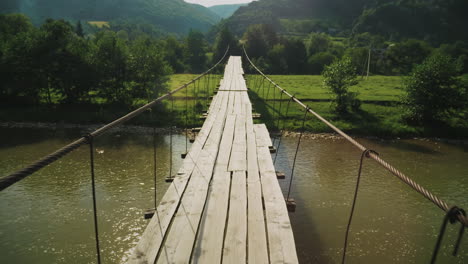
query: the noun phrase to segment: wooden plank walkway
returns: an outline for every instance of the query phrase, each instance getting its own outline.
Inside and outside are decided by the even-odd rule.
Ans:
[[[218,91],[209,108],[206,120],[174,180],[169,187],[131,256],[128,263],[298,263],[294,239],[284,198],[277,180],[275,170],[270,153],[271,140],[266,125],[253,125],[252,106],[248,96],[246,84],[243,74],[241,57],[230,57]]]

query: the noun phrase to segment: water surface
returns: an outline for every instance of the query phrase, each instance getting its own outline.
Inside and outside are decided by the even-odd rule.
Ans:
[[[0,193],[0,263],[95,263],[95,251],[89,164],[89,148],[84,146],[54,164]],[[361,187],[350,237],[348,263],[428,263],[444,215],[439,209],[370,160],[366,160],[363,171]],[[303,139],[298,158],[291,195],[297,202],[297,211],[290,214],[299,257],[301,263],[340,263],[341,250],[361,153],[343,140],[319,139]],[[153,153],[151,129],[135,129],[114,132],[97,139],[95,149],[100,234],[103,263],[123,263],[147,224],[142,215],[143,211],[154,206]],[[434,141],[412,140],[387,141],[360,139],[362,143],[377,151],[387,160],[440,197],[451,203],[468,208],[468,146]],[[14,171],[86,133],[86,129],[60,129],[0,128],[0,176]],[[168,184],[163,180],[169,173],[169,135],[158,135],[157,140],[157,195],[160,200]],[[449,226],[439,258],[439,263],[468,263],[468,237],[464,238],[458,258],[451,257],[451,250],[459,227]],[[288,176],[285,180],[279,180],[286,195],[297,138],[284,138],[275,165]],[[185,136],[174,136],[173,174],[181,164],[180,154],[185,151]]]

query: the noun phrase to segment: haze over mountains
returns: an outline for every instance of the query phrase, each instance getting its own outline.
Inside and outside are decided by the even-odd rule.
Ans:
[[[232,4],[230,5],[218,5],[209,7],[209,9],[215,13],[222,18],[227,18],[229,17],[242,6],[246,6],[248,4]]]

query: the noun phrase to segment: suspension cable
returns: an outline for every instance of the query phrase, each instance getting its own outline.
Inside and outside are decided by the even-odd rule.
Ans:
[[[54,162],[85,144],[87,143],[86,137],[83,137],[75,141],[44,157],[26,167],[11,174],[0,178],[0,192],[12,185],[31,175],[37,171]],[[112,122],[98,129],[90,134],[91,136],[95,138],[103,134],[109,130],[121,124],[134,118],[164,99],[181,90],[187,88],[191,84],[206,75],[217,67],[224,59],[228,53],[230,47],[228,46],[224,55],[216,64],[206,71],[189,82],[163,95],[151,102]]]
[[[417,183],[407,176],[374,153],[369,153],[369,157],[375,161],[384,168],[409,186],[444,211],[447,212],[452,208],[444,201]],[[306,109],[318,119],[324,123],[329,127],[348,141],[361,151],[365,151],[367,148],[358,142],[338,128],[324,118],[308,107],[298,99],[294,97],[288,92],[273,81],[268,77],[253,64],[246,52],[244,46],[244,52],[248,60],[253,67],[267,80],[275,87],[294,100],[298,104],[302,107]],[[464,225],[468,227],[468,218],[463,215],[459,213],[456,218]]]

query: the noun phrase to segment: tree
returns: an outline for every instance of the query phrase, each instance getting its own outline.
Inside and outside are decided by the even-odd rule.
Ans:
[[[312,33],[307,40],[307,45],[308,55],[311,56],[317,53],[326,51],[332,46],[332,42],[330,36],[324,33]]]
[[[191,29],[186,40],[186,45],[187,63],[190,69],[191,73],[200,73],[205,70],[207,61],[206,52],[206,44],[203,33]]]
[[[331,64],[336,58],[335,56],[328,52],[321,52],[316,54],[309,57],[308,62],[309,73],[312,74],[321,74],[326,66]]]
[[[324,84],[331,92],[335,94],[334,102],[336,111],[341,114],[347,113],[350,107],[354,110],[358,109],[360,106],[360,101],[356,98],[358,93],[350,92],[348,88],[358,83],[357,79],[356,70],[352,63],[350,58],[346,57],[342,59],[333,63],[329,66],[327,66],[322,74],[324,78]]]
[[[466,103],[467,97],[467,89],[463,86],[459,74],[462,68],[450,57],[440,53],[436,53],[424,61],[421,65],[416,66],[409,77],[405,82],[405,88],[406,94],[403,99],[407,114],[409,119],[417,122],[428,123],[435,121],[442,121],[450,115],[455,113],[463,108]]]
[[[290,74],[302,74],[306,73],[307,69],[307,55],[306,48],[302,40],[298,39],[294,39],[290,40],[284,41],[285,51],[285,56],[287,67],[287,72]]]
[[[98,70],[100,78],[99,89],[99,95],[107,99],[108,102],[113,103],[131,104],[131,95],[126,91],[125,82],[128,77],[127,68],[128,70],[129,52],[128,47],[124,40],[118,38],[114,32],[108,31],[104,31],[96,36],[96,45],[97,47],[93,56],[95,61],[95,66]]]
[[[186,70],[187,66],[184,63],[184,51],[185,49],[184,44],[173,36],[170,36],[165,39],[164,43],[165,59],[169,64],[175,73],[182,73]]]
[[[272,49],[268,51],[268,59],[270,67],[267,70],[268,73],[275,74],[284,74],[287,70],[287,65],[285,53],[285,46],[281,44],[276,44]]]
[[[392,68],[393,74],[403,74],[405,75],[411,71],[414,65],[421,63],[432,51],[432,47],[427,43],[425,41],[413,39],[410,39],[403,42],[390,46],[387,50],[385,54],[390,62]]]
[[[75,33],[80,37],[84,37],[84,33],[82,25],[80,20],[79,19],[75,28]]]
[[[254,58],[262,57],[266,58],[268,52],[274,45],[278,43],[278,38],[275,32],[271,26],[260,24],[256,24],[258,25],[253,25],[249,26],[244,34],[243,39],[246,44],[245,48],[249,57]]]
[[[224,26],[219,33],[216,39],[214,46],[214,52],[213,56],[212,61],[213,64],[219,61],[223,56],[224,55],[227,48],[229,45],[229,54],[238,56],[242,55],[241,49],[240,48],[238,39],[235,38],[226,26]]]
[[[170,74],[171,70],[168,64],[164,59],[162,54],[155,41],[146,36],[142,36],[134,41],[131,47],[131,53],[129,65],[133,89],[127,92],[132,94],[133,98],[147,98],[148,101],[152,100],[164,89],[168,74]]]

